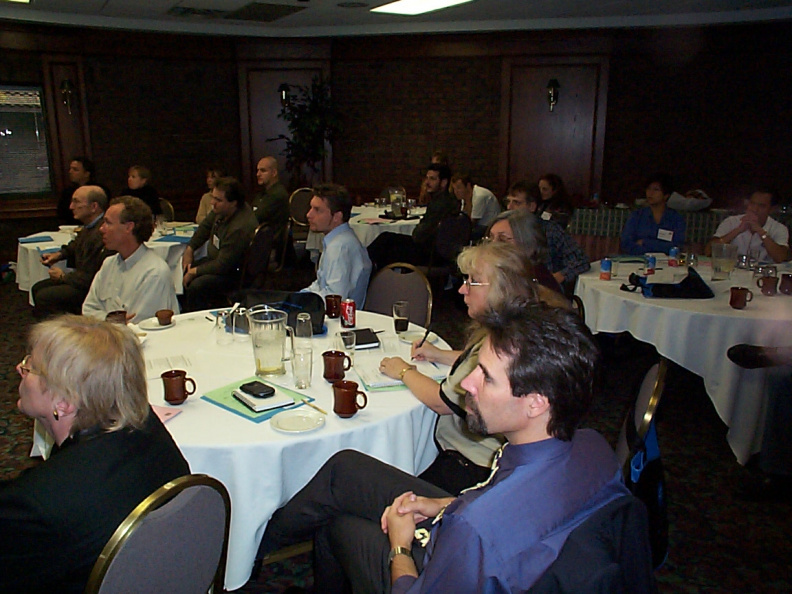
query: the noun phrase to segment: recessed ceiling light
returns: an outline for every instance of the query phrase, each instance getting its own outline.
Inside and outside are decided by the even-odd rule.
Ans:
[[[5,0],[10,2],[25,3],[30,3],[31,0]]]
[[[422,14],[466,3],[473,0],[399,0],[370,10],[373,12],[378,12],[392,14],[408,15],[410,16]]]

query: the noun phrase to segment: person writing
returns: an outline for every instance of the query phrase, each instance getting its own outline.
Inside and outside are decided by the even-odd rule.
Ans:
[[[39,422],[56,443],[49,459],[23,473],[17,478],[0,484],[0,592],[41,592],[82,593],[97,557],[118,526],[137,505],[166,482],[190,473],[189,466],[171,437],[149,405],[145,367],[140,344],[128,327],[82,316],[66,315],[34,325],[29,339],[29,353],[16,368],[20,376],[18,408],[24,414]]]
[[[621,251],[626,254],[635,255],[642,255],[649,252],[661,252],[668,254],[672,247],[680,248],[684,245],[686,226],[684,218],[675,211],[667,207],[667,201],[673,190],[671,177],[664,173],[658,173],[648,179],[645,186],[646,202],[647,206],[634,212],[627,221],[622,231],[621,240]]]

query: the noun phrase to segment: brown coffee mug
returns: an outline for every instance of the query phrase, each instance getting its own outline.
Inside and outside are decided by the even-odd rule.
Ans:
[[[349,370],[352,364],[351,359],[344,352],[331,350],[332,351],[326,351],[322,354],[324,365],[324,371],[323,376],[328,382],[333,383],[342,380],[345,376],[345,371]]]
[[[767,296],[771,296],[776,295],[777,291],[778,281],[778,277],[774,276],[766,276],[757,279],[757,287],[761,289],[762,294]]]
[[[173,310],[167,309],[157,310],[156,315],[158,321],[161,326],[167,326],[171,324],[174,313]]]
[[[780,292],[786,295],[792,295],[792,274],[784,273],[781,277],[779,288]]]
[[[186,371],[182,370],[170,370],[160,374],[163,382],[165,399],[168,403],[175,405],[181,404],[186,400],[188,396],[194,393],[196,389],[196,385],[193,379],[186,377]],[[191,390],[187,390],[187,383],[191,384]]]
[[[753,293],[748,289],[744,287],[731,287],[730,302],[730,306],[735,309],[742,309],[746,307],[747,302],[751,301],[753,297]]]
[[[124,310],[118,310],[109,312],[106,316],[105,320],[112,323],[124,324],[125,326],[127,323],[127,312]]]
[[[349,418],[355,415],[357,411],[364,408],[367,404],[367,398],[366,394],[358,389],[358,384],[351,381],[338,381],[333,384],[334,402],[333,410],[340,418]],[[362,396],[363,400],[362,404],[359,403],[358,396]]]
[[[325,300],[326,304],[326,314],[328,318],[335,319],[340,316],[341,295],[332,294],[326,296]]]

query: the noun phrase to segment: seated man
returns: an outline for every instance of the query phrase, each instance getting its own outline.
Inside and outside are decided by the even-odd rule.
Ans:
[[[417,265],[428,263],[432,250],[438,226],[443,219],[457,214],[460,210],[459,201],[448,192],[451,175],[448,166],[434,163],[428,166],[425,181],[425,186],[429,197],[429,201],[424,215],[418,225],[413,230],[412,237],[390,232],[381,233],[367,249],[373,265],[378,269],[394,262],[406,262]]]
[[[540,223],[545,233],[550,254],[550,260],[548,267],[556,280],[566,291],[573,289],[577,276],[590,269],[590,264],[587,256],[573,238],[558,224],[552,221],[540,218]],[[530,213],[536,213],[540,199],[538,187],[522,181],[512,184],[508,191],[507,202],[507,210],[514,210],[525,207]]]
[[[38,282],[31,289],[35,305],[34,314],[40,318],[55,313],[80,313],[92,281],[107,254],[104,249],[100,228],[108,201],[107,196],[100,186],[84,185],[75,190],[69,207],[74,216],[83,226],[76,238],[56,252],[43,255],[41,259],[42,264],[49,267],[49,278]],[[52,265],[64,259],[72,270],[68,272]]]
[[[575,430],[592,401],[595,366],[599,358],[595,341],[579,317],[568,311],[518,302],[486,315],[481,321],[486,334],[476,367],[463,381],[467,426],[483,435],[501,433],[508,441],[496,458],[489,479],[453,498],[438,488],[357,452],[342,452],[332,457],[303,490],[273,516],[264,534],[261,552],[267,553],[315,534],[315,587],[320,592],[343,591],[345,578],[361,591],[387,591],[390,583],[394,592],[444,592],[525,591],[548,569],[571,531],[601,506],[629,493],[622,483],[620,466],[607,442],[593,430]],[[424,553],[414,544],[415,527],[434,517],[434,526]]]
[[[100,231],[106,249],[116,251],[117,255],[106,258],[94,279],[82,307],[82,314],[104,320],[113,311],[126,310],[128,322],[138,323],[153,316],[159,309],[170,309],[178,314],[179,308],[168,263],[144,244],[153,234],[153,216],[148,206],[140,198],[125,196],[113,200],[105,215]]]
[[[310,230],[317,233],[324,233],[322,253],[318,264],[316,280],[308,287],[302,290],[320,294],[323,298],[329,294],[339,294],[343,299],[352,298],[358,308],[363,308],[372,267],[368,254],[348,224],[352,206],[352,201],[345,187],[334,184],[323,184],[315,187],[307,217]]]
[[[753,251],[759,261],[767,261],[782,262],[790,259],[790,253],[788,240],[789,234],[787,227],[769,216],[770,212],[777,203],[777,198],[773,192],[766,190],[757,190],[751,195],[744,215],[736,215],[727,218],[718,226],[711,243],[730,243],[738,246],[738,255],[750,255]]]
[[[185,311],[196,311],[226,304],[225,294],[235,288],[239,282],[239,270],[246,250],[254,236],[258,223],[250,206],[246,203],[244,194],[238,181],[230,177],[217,179],[213,190],[212,212],[201,223],[188,244],[182,259]],[[194,262],[194,252],[208,241],[207,256]]]
[[[462,209],[471,219],[473,226],[473,238],[477,240],[484,236],[488,226],[501,211],[501,205],[495,196],[490,190],[474,184],[469,174],[465,173],[457,173],[451,179],[451,185],[454,195],[462,204]]]
[[[276,241],[280,241],[282,233],[289,220],[289,196],[286,189],[279,179],[278,163],[274,157],[268,156],[261,159],[257,164],[256,175],[259,190],[254,197],[252,207],[259,224],[268,224],[276,234]]]

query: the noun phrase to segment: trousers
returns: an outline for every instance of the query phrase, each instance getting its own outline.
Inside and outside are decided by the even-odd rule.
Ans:
[[[31,290],[35,306],[34,313],[38,318],[43,318],[56,313],[73,313],[78,315],[82,313],[82,304],[87,294],[87,290],[80,290],[68,284],[50,279],[45,279],[34,284]]]
[[[385,508],[398,496],[409,490],[424,497],[450,497],[449,493],[429,483],[357,451],[345,450],[334,455],[299,493],[274,514],[267,527],[259,549],[259,556],[263,556],[283,547],[314,537],[314,563],[315,591],[324,593],[347,592],[390,592],[390,570],[388,564],[389,540],[380,527],[380,518]],[[413,557],[420,571],[423,558],[422,547],[414,543]]]

